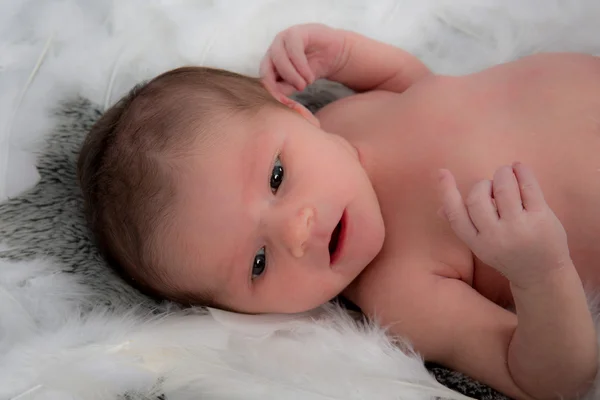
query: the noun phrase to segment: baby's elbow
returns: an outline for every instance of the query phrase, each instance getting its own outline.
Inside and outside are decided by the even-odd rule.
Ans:
[[[555,392],[553,397],[548,398],[558,398],[567,400],[570,399],[580,399],[589,392],[593,385],[597,376],[598,370],[598,354],[597,349],[595,346],[596,351],[591,351],[587,354],[579,359],[579,364],[570,367],[566,366],[563,370],[566,376],[564,380],[560,381],[562,384],[559,397]]]
[[[595,355],[586,368],[584,368],[584,372],[581,374],[580,379],[574,381],[572,386],[566,388],[567,390],[562,398],[567,399],[580,399],[589,392],[592,387],[593,386],[598,374],[598,357]]]
[[[528,385],[528,387],[520,387],[529,399],[542,400],[573,400],[580,399],[589,392],[593,385],[598,371],[598,361],[595,357],[592,364],[586,363],[578,365],[578,367],[570,370],[565,369],[556,374],[550,374],[546,380],[540,381],[533,385]]]

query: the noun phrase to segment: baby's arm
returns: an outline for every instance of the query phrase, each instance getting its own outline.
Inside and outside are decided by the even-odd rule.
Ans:
[[[493,181],[482,181],[475,186],[464,203],[451,174],[447,171],[442,172],[441,181],[444,197],[444,212],[456,234],[469,246],[477,257],[500,272],[509,279],[516,307],[518,323],[508,345],[507,362],[510,375],[520,389],[534,398],[556,398],[559,394],[568,398],[583,394],[589,387],[596,373],[598,360],[596,334],[581,281],[571,261],[565,232],[560,222],[545,202],[542,192],[531,170],[519,163],[511,167],[504,167],[496,171]]]
[[[353,32],[332,28],[319,24],[306,24],[293,26],[277,35],[261,64],[261,74],[267,87],[275,91],[288,95],[297,90],[302,90],[309,84],[320,78],[324,78],[342,83],[352,89],[360,92],[377,89],[398,92],[402,92],[415,82],[423,77],[431,74],[430,70],[418,59],[409,53],[396,47],[377,41]]]
[[[533,400],[515,383],[508,366],[508,348],[517,325],[517,316],[483,297],[462,280],[442,277],[428,272],[445,266],[429,259],[424,259],[420,256],[413,256],[397,263],[379,264],[366,270],[344,294],[366,314],[385,327],[389,333],[408,340],[413,347],[425,360],[435,362],[465,374],[478,381],[488,385],[513,399],[522,400]]]
[[[341,83],[357,91],[364,91],[377,89],[395,92],[403,92],[414,83],[425,76],[431,74],[430,70],[415,56],[401,49],[349,31],[341,31],[345,38],[345,45],[336,69],[326,78]]]
[[[593,379],[596,355],[582,305],[572,301],[573,274],[565,282],[556,281],[556,293],[545,306],[536,309],[535,301],[521,295],[521,301],[534,303],[525,309],[519,309],[519,317],[485,298],[462,280],[436,275],[428,271],[448,268],[435,261],[415,256],[403,259],[400,263],[379,264],[364,271],[361,276],[344,294],[367,314],[387,328],[389,333],[408,339],[418,353],[427,360],[439,363],[484,383],[516,400],[559,398],[556,392],[562,392],[568,400],[578,391],[584,392]],[[523,368],[519,360],[525,360],[532,369]],[[569,314],[576,309],[576,315]],[[528,326],[535,328],[528,332]]]

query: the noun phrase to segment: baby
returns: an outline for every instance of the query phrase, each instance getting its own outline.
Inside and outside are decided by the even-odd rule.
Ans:
[[[341,294],[395,334],[407,338],[424,358],[463,372],[516,399],[573,398],[586,392],[595,377],[598,359],[596,335],[581,281],[593,289],[600,288],[600,248],[595,240],[600,234],[600,59],[580,54],[545,54],[528,57],[467,76],[454,77],[434,75],[422,62],[404,51],[353,33],[315,24],[295,26],[277,35],[261,65],[262,81],[215,69],[192,67],[172,70],[133,90],[98,121],[84,144],[78,166],[89,222],[102,252],[114,267],[144,292],[188,304],[207,305],[245,313],[294,313],[314,308]],[[314,116],[286,96],[320,78],[337,81],[360,93],[327,105]]]

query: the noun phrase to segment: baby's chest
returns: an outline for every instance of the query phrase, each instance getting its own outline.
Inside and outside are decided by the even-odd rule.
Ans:
[[[380,262],[395,265],[395,270],[389,269],[389,275],[384,279],[396,279],[400,285],[404,276],[420,273],[463,281],[489,300],[503,307],[514,305],[508,281],[492,268],[479,261],[468,247],[454,234],[448,222],[437,215],[438,205],[430,198],[423,197],[420,205],[417,200],[411,204],[404,203],[402,208],[395,208],[390,197],[382,207],[386,229],[386,237]],[[397,199],[402,197],[399,193]]]
[[[471,251],[453,232],[448,222],[438,214],[441,204],[437,191],[437,177],[433,174],[416,172],[416,167],[412,174],[404,174],[396,170],[396,179],[392,178],[393,169],[388,169],[389,177],[380,180],[376,188],[385,225],[386,234],[382,252],[386,263],[391,260],[401,268],[415,269],[448,278],[460,279],[471,285],[473,281],[473,260]]]

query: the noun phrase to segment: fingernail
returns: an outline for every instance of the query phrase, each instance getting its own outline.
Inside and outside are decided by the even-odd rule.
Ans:
[[[443,169],[439,169],[438,172],[438,180],[441,181],[445,178],[445,171]]]
[[[443,206],[439,208],[438,209],[436,213],[438,216],[439,217],[443,219],[446,219],[446,216],[444,211],[444,207]]]

